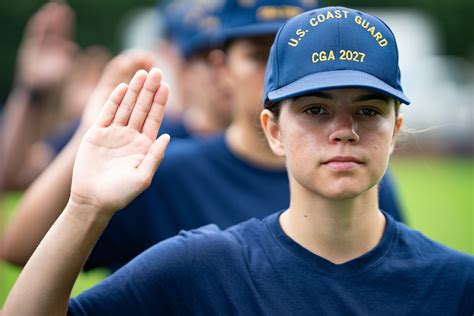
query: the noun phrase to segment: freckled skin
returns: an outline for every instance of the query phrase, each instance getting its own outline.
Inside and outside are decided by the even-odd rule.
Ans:
[[[393,100],[387,101],[380,100],[359,102],[352,102],[356,97],[371,92],[363,89],[341,89],[325,91],[334,98],[330,100],[314,97],[303,97],[290,102],[285,102],[282,106],[279,121],[282,142],[284,147],[287,166],[291,180],[297,189],[308,190],[329,199],[347,199],[355,197],[375,186],[381,179],[387,167],[390,154],[393,149],[394,137],[396,129],[395,110]],[[322,163],[336,156],[352,156],[363,162],[355,168],[344,172],[332,170]],[[324,108],[327,113],[320,115],[309,114],[305,110],[312,106]],[[373,116],[361,115],[360,111],[364,108],[373,108],[381,113]]]

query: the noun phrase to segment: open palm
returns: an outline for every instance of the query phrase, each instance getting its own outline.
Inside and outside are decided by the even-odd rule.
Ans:
[[[148,186],[158,165],[162,158],[169,139],[169,135],[164,135],[156,140],[168,94],[168,86],[161,83],[161,72],[155,68],[148,73],[144,70],[138,71],[132,79],[129,85],[121,84],[113,91],[103,107],[95,122],[84,137],[78,151],[74,167],[71,191],[71,199],[78,203],[89,204],[104,210],[104,212],[113,212],[124,207]]]

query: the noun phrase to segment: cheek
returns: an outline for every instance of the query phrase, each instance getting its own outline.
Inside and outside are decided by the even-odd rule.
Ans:
[[[393,134],[394,126],[389,122],[382,122],[374,132],[374,129],[368,130],[362,135],[361,140],[361,146],[366,149],[370,157],[371,162],[373,167],[379,172],[384,172],[387,167],[390,156],[391,146]]]
[[[313,168],[317,163],[318,159],[320,159],[321,153],[324,149],[324,144],[326,144],[323,133],[321,131],[313,129],[309,126],[304,124],[292,124],[289,121],[282,131],[282,137],[288,168],[292,170],[308,168]]]
[[[232,68],[232,80],[234,84],[233,89],[236,93],[241,103],[251,103],[252,105],[259,104],[263,95],[263,89],[265,72],[265,68],[250,60],[242,60],[239,64]]]

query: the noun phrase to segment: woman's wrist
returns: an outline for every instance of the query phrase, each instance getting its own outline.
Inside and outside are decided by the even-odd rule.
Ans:
[[[110,220],[114,212],[109,212],[105,211],[100,207],[94,204],[84,200],[79,200],[75,198],[70,197],[66,206],[64,212],[71,216],[76,220],[89,226],[90,225],[94,226],[98,225],[99,227],[103,226],[105,227]]]

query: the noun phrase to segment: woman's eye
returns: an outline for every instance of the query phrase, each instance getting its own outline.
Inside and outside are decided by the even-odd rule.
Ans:
[[[310,115],[319,115],[328,113],[327,110],[321,107],[317,106],[312,106],[305,109],[304,112]]]
[[[266,64],[266,63],[268,59],[268,53],[259,52],[255,52],[251,54],[251,58],[255,61],[259,63]]]
[[[379,114],[379,112],[373,109],[369,108],[363,108],[359,110],[358,109],[357,114],[367,116],[374,116],[378,114]]]

